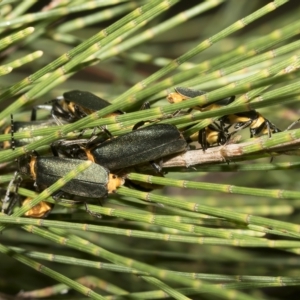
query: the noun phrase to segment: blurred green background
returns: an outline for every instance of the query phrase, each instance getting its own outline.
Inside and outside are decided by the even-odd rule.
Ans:
[[[242,162],[229,161],[225,163],[167,170],[166,178],[207,184],[208,188],[182,188],[178,181],[152,193],[159,199],[151,202],[129,190],[109,197],[99,209],[103,219],[96,219],[86,213],[83,205],[68,207],[58,205],[44,221],[12,217],[12,223],[8,223],[7,217],[1,214],[0,257],[0,299],[87,299],[158,299],[162,298],[181,299],[299,299],[299,208],[298,157],[296,152],[291,155],[279,155],[270,164],[270,156],[254,159],[245,155]],[[10,122],[10,113],[19,121],[29,120],[32,106],[47,102],[70,90],[77,89],[91,92],[123,108],[128,113],[138,110],[142,102],[149,100],[152,108],[170,106],[165,97],[177,86],[187,86],[211,92],[264,70],[285,59],[299,55],[299,49],[251,65],[231,74],[222,74],[222,70],[248,58],[297,42],[299,38],[297,26],[290,30],[291,35],[287,38],[279,30],[299,21],[300,3],[291,0],[280,7],[282,1],[161,1],[161,13],[152,18],[152,13],[140,25],[136,23],[140,10],[128,20],[131,27],[111,28],[122,18],[141,6],[155,1],[4,1],[0,2],[1,65],[11,67],[10,72],[2,73],[0,102],[2,129]],[[283,131],[299,117],[298,100],[291,91],[283,102],[257,109],[260,113]],[[74,56],[65,54],[95,35],[103,31],[103,41],[118,29],[118,38],[99,46],[99,51],[77,63],[74,68],[64,69],[65,64],[86,50],[78,48]],[[266,12],[257,20],[227,36],[223,30],[240,20],[254,14],[267,5]],[[169,66],[194,48],[196,53],[177,67],[146,84],[145,79]],[[16,168],[14,157],[1,160],[1,175],[11,175]],[[30,26],[34,27],[34,31],[17,41],[5,39]],[[269,86],[270,91],[300,81],[297,73],[295,77]],[[200,51],[197,46],[222,32],[216,43]],[[272,45],[255,47],[255,42],[266,37],[266,45],[271,42],[266,36],[275,31]],[[181,74],[200,65],[199,74],[180,80]],[[268,193],[259,195],[257,190],[242,191],[243,187],[274,191],[272,196]],[[249,138],[249,128],[237,133],[242,137],[239,143]],[[8,183],[8,178],[0,181],[3,199]],[[74,280],[77,291],[66,286],[67,278]],[[60,68],[52,62],[62,55],[65,59]],[[40,85],[56,73],[56,78],[40,90]],[[10,106],[19,99],[29,99],[16,107]],[[38,114],[39,118],[47,118],[49,113],[41,110]],[[203,79],[216,70],[221,70],[218,75]],[[135,99],[135,92],[150,91]],[[232,55],[227,61],[220,60],[227,53]],[[155,90],[162,81],[170,84]],[[207,206],[210,213],[203,213],[202,205]],[[80,284],[92,290],[98,295],[81,288]],[[230,186],[237,186],[236,192],[231,193]],[[163,202],[164,196],[171,201],[169,205]],[[217,184],[220,188],[209,188],[209,184]],[[280,190],[288,190],[288,194],[280,195]],[[2,158],[7,154],[9,150],[2,150]],[[254,52],[248,56],[243,56],[248,50]],[[217,216],[214,209],[219,209],[221,216]],[[117,131],[123,126],[118,127],[108,128]],[[182,283],[176,276],[182,276]],[[34,53],[35,58],[27,57]]]

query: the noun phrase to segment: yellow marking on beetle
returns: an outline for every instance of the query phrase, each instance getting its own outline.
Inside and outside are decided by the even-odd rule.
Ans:
[[[170,93],[167,97],[168,102],[171,103],[179,103],[183,101],[184,100],[189,99],[189,97],[187,97],[178,93]]]
[[[229,121],[230,124],[237,123],[245,123],[250,121],[252,122],[250,118],[249,117],[239,116],[233,114],[231,115],[227,115],[226,117]]]
[[[219,136],[219,132],[212,130],[211,130],[208,128],[206,128],[206,139],[210,146],[211,145],[212,145],[218,142]]]
[[[73,113],[74,114],[76,110],[76,104],[73,102],[68,102],[64,101],[63,104],[63,110],[67,110]]]
[[[265,118],[260,115],[259,116],[257,119],[253,120],[250,126],[250,128],[254,128],[253,129],[260,127],[264,122],[265,124]],[[265,128],[268,126],[265,126],[264,130],[268,128]]]
[[[206,111],[208,111],[220,108],[221,107],[223,106],[221,105],[219,105],[215,103],[212,104],[204,107],[196,106],[195,109],[197,109],[203,112]]]

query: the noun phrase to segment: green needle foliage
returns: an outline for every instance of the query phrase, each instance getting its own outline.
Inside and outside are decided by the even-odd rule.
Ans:
[[[256,110],[282,132],[250,139],[249,126],[238,130],[231,128],[231,138],[225,145],[212,147],[203,151],[198,143],[191,143],[188,152],[162,159],[164,178],[154,173],[150,165],[122,170],[131,185],[121,187],[104,199],[85,199],[94,215],[88,213],[81,198],[54,200],[51,195],[92,164],[86,161],[44,190],[37,190],[33,185],[21,184],[18,190],[20,200],[29,199],[25,205],[17,205],[10,216],[0,212],[0,299],[164,299],[298,299],[300,282],[299,270],[300,240],[300,186],[298,182],[300,133],[297,124],[299,117],[299,81],[300,77],[299,26],[300,3],[286,0],[247,1],[223,0],[190,1],[170,0],[102,1],[65,0],[61,1],[1,0],[0,5],[1,84],[0,89],[0,142],[4,144],[0,151],[0,189],[2,201],[18,168],[15,159],[35,151],[41,155],[52,155],[49,145],[57,140],[91,136],[95,128],[105,127],[116,137],[131,131],[133,126],[141,121],[176,125],[186,139],[198,132],[223,116]],[[29,121],[33,106],[46,103],[70,90],[89,91],[113,104],[72,123],[19,131],[14,134],[14,140],[27,139],[29,143],[13,150],[4,146],[11,141],[11,134],[4,130],[11,123],[11,113],[15,121]],[[178,86],[207,91],[202,95],[171,105],[166,99]],[[54,208],[46,218],[25,217],[25,213],[44,203],[54,204]],[[233,95],[237,98],[231,104],[212,110],[200,111],[196,109]],[[160,185],[160,189],[145,192],[132,187],[141,183]],[[48,110],[39,109],[36,116],[40,120],[52,119]],[[152,105],[149,110],[139,110],[146,101]],[[126,114],[110,115],[117,110],[124,110]]]

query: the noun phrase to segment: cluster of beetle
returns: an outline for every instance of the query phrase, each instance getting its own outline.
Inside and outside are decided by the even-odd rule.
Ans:
[[[233,125],[236,130],[249,127],[251,137],[256,137],[266,134],[270,135],[280,131],[277,127],[256,111],[254,110],[223,116],[218,121],[211,124],[186,140],[181,133],[175,126],[168,124],[153,124],[146,127],[139,128],[143,123],[136,124],[131,132],[117,137],[112,137],[108,131],[104,130],[98,135],[94,135],[89,139],[61,140],[51,144],[52,156],[39,156],[36,152],[32,155],[26,154],[18,159],[18,169],[8,187],[2,206],[2,212],[10,214],[15,204],[20,201],[17,188],[21,185],[31,188],[34,186],[37,190],[41,191],[52,184],[82,163],[82,160],[87,159],[92,161],[92,165],[66,184],[52,196],[56,201],[65,194],[77,198],[102,198],[124,184],[142,190],[152,190],[155,186],[140,185],[132,181],[125,180],[125,176],[129,169],[150,163],[153,167],[152,175],[163,176],[161,168],[157,163],[162,157],[182,152],[187,151],[189,142],[197,140],[204,151],[215,144],[220,145],[226,144],[231,136],[229,130]],[[110,103],[88,92],[74,90],[63,94],[63,96],[51,101],[51,105],[45,107],[51,110],[51,119],[44,121],[36,121],[36,110],[33,110],[31,122],[14,122],[5,129],[5,133],[11,132],[12,136],[11,143],[7,142],[3,144],[3,148],[13,148],[31,143],[37,138],[14,140],[13,133],[37,129],[74,122],[94,112],[107,107]],[[174,93],[170,93],[167,98],[170,103],[175,103],[199,96],[206,92],[180,87],[176,87]],[[37,206],[26,212],[26,216],[37,217],[45,217],[52,210],[52,205],[47,202],[42,202]],[[191,109],[206,111],[226,106],[235,100],[235,95],[201,107],[197,106]],[[115,111],[112,115],[121,115],[123,111]],[[24,199],[23,204],[31,200],[32,199]],[[84,200],[87,212],[92,214],[89,210]]]

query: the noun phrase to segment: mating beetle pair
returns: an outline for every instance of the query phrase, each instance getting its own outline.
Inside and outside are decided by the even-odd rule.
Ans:
[[[63,193],[65,193],[81,197],[96,198],[100,198],[105,197],[108,193],[112,193],[119,187],[124,184],[124,179],[115,175],[110,173],[110,170],[120,169],[154,161],[168,155],[180,152],[185,151],[187,147],[187,143],[175,126],[164,124],[157,124],[136,130],[122,136],[111,139],[90,149],[86,148],[87,157],[94,162],[88,169],[63,186],[59,194],[53,195],[57,197]],[[78,159],[73,158],[34,156],[25,156],[19,159],[19,170],[20,174],[29,175],[34,181],[36,186],[41,190],[49,186],[55,182],[61,177],[78,166],[83,161]],[[13,201],[7,197],[3,202],[8,202]],[[7,213],[11,208],[6,208]]]
[[[62,97],[59,97],[51,101],[51,114],[53,118],[58,124],[67,123],[72,123],[79,120],[84,117],[94,112],[102,109],[112,104],[109,103],[109,102],[89,92],[85,91],[73,90],[74,91],[65,92]],[[119,115],[125,113],[119,110],[118,110],[106,116],[107,117]]]
[[[250,137],[258,137],[267,134],[270,136],[274,133],[280,132],[281,130],[255,110],[227,115],[226,115],[218,119],[220,125],[215,122],[198,132],[198,140],[201,145],[203,150],[205,150],[210,146],[214,144],[223,145],[228,141],[231,135],[228,131],[232,125],[237,130],[248,127],[250,130]],[[170,103],[178,103],[185,100],[203,95],[205,92],[200,90],[196,90],[182,87],[176,87],[175,89],[176,93],[171,93],[167,96]],[[196,106],[192,108],[203,112],[212,110],[226,106],[230,104],[235,100],[235,96],[231,96],[203,106]]]
[[[5,134],[11,132],[12,136],[12,143],[6,142],[3,143],[3,149],[7,149],[25,145],[41,138],[42,137],[34,137],[26,138],[15,141],[13,137],[14,133],[26,131],[32,131],[52,126],[75,122],[88,115],[96,111],[111,105],[109,102],[89,92],[85,91],[74,90],[64,93],[62,96],[50,101],[50,105],[40,105],[32,110],[31,120],[27,122],[17,122],[11,121],[11,125],[7,127],[4,131]],[[47,120],[39,121],[36,120],[36,112],[37,108],[42,108],[50,110],[52,118]],[[114,116],[122,114],[124,113],[118,110],[104,117]]]
[[[189,137],[189,141],[198,141],[204,151],[206,150],[214,144],[223,145],[229,140],[230,136],[228,129],[221,126],[218,123],[214,122],[203,129]],[[203,95],[206,93],[205,91],[197,90],[181,87],[175,87],[175,93],[170,93],[167,98],[170,103],[179,103],[183,101]],[[235,96],[230,97],[224,98],[203,106],[196,106],[188,110],[189,113],[193,109],[202,111],[206,111],[216,109],[230,104],[235,100]]]

